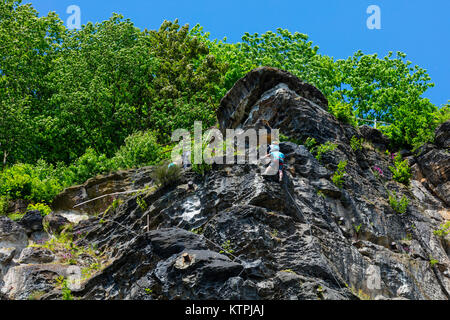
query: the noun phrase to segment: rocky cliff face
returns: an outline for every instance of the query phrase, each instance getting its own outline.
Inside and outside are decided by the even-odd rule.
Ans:
[[[186,170],[176,186],[130,195],[119,205],[109,209],[105,215],[90,218],[77,224],[72,231],[78,246],[95,245],[105,262],[104,266],[72,293],[75,297],[85,299],[356,299],[360,298],[385,299],[449,299],[450,286],[449,269],[450,242],[448,237],[441,237],[432,233],[450,218],[449,208],[450,188],[449,121],[436,132],[436,144],[423,146],[417,155],[402,151],[412,167],[413,178],[409,187],[394,181],[389,167],[393,165],[391,156],[385,153],[389,140],[375,129],[368,127],[355,128],[341,123],[327,112],[327,100],[318,90],[285,72],[270,68],[258,68],[237,83],[224,98],[218,111],[218,119],[222,129],[256,127],[264,120],[294,142],[281,143],[281,150],[286,156],[286,176],[282,184],[261,175],[262,165],[215,165],[203,177]],[[2,268],[2,294],[11,299],[24,299],[37,290],[41,291],[40,299],[59,299],[62,293],[51,284],[55,277],[66,273],[68,268],[49,252],[24,252],[26,232],[20,225],[3,218],[0,222],[0,261]],[[320,162],[302,144],[309,136],[319,143],[331,142],[337,145],[336,149],[323,155]],[[389,192],[410,199],[404,214],[396,213],[389,203]],[[342,187],[338,188],[331,179],[340,161],[348,161]],[[78,194],[83,186],[67,191],[59,197],[61,203],[79,203],[90,196],[75,199],[69,194]],[[352,149],[350,142],[353,137],[365,139],[361,149]],[[122,190],[134,189],[130,184],[121,186]],[[84,264],[82,256],[74,264]],[[151,179],[141,185],[153,185]]]

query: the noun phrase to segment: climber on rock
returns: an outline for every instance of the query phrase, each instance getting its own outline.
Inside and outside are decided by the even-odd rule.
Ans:
[[[269,167],[265,170],[264,175],[272,175],[276,173],[278,170],[279,176],[279,182],[282,182],[283,178],[284,162],[284,158],[285,158],[284,154],[280,152],[279,143],[275,142],[273,143],[275,144],[270,145],[270,153],[265,156],[264,158],[271,158],[271,162]]]

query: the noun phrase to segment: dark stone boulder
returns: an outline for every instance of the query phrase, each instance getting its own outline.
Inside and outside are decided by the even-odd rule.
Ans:
[[[70,224],[70,221],[58,214],[54,213],[50,213],[49,215],[45,216],[43,220],[43,224],[47,227],[47,231],[51,233],[56,234],[60,233],[64,228],[66,226]]]
[[[384,150],[388,149],[390,143],[389,138],[382,134],[380,130],[374,128],[367,125],[364,125],[359,127],[359,132],[360,130],[361,135],[365,140],[373,143],[374,147]]]
[[[418,165],[418,169],[415,173],[415,179],[419,180],[435,195],[449,206],[450,206],[450,154],[444,150],[436,148],[435,146],[428,144],[419,149],[419,155],[415,158]]]
[[[29,211],[17,222],[25,228],[28,234],[30,234],[34,232],[41,231],[43,230],[43,218],[39,210],[35,210],[33,211]]]
[[[435,135],[435,144],[440,148],[446,149],[450,148],[450,120],[448,120],[437,128]]]
[[[174,254],[175,254],[187,249],[207,249],[207,246],[204,240],[203,240],[193,233],[182,229],[174,228],[170,228],[168,229],[162,229],[150,231],[148,235],[151,242],[153,246],[155,253],[164,258],[167,258]]]
[[[67,278],[70,267],[71,266],[55,264],[37,265],[31,264],[29,265],[21,265],[10,268],[4,279],[5,283],[1,290],[2,293],[7,296],[8,299],[15,300],[26,300],[36,293],[41,293],[41,294],[52,291],[57,285],[56,279],[61,276]]]
[[[49,249],[36,247],[28,247],[23,250],[22,251],[20,256],[18,260],[18,263],[23,264],[42,264],[49,263],[55,260],[55,255]]]
[[[0,216],[0,248],[14,248],[16,258],[20,254],[21,250],[28,245],[28,238],[25,229],[19,224],[4,216]]]
[[[249,115],[250,110],[261,98],[265,93],[282,84],[284,84],[287,90],[292,90],[295,94],[308,100],[318,105],[325,110],[327,110],[328,104],[327,100],[321,92],[313,86],[303,82],[295,76],[287,72],[275,68],[265,67],[261,67],[251,71],[243,78],[238,81],[222,100],[219,108],[217,112],[219,123],[221,128],[235,128],[245,121],[245,117]],[[280,106],[280,111],[284,111]]]
[[[338,124],[337,120],[327,112],[328,102],[322,93],[314,87],[303,82],[292,74],[274,68],[262,67],[249,72],[244,78],[240,79],[221,101],[217,114],[221,130],[225,134],[226,129],[245,128],[253,128],[258,129],[262,121],[269,124],[271,128],[283,128],[282,133],[289,137],[302,140],[312,136],[321,143],[330,140],[335,140],[345,135],[344,131]]]
[[[16,249],[12,247],[13,248],[7,248],[3,247],[5,248],[0,248],[0,265],[6,266],[7,265],[10,263],[15,255],[15,253]]]
[[[55,212],[64,211],[76,211],[89,214],[96,214],[107,209],[116,198],[117,196],[102,197],[102,196],[115,193],[135,190],[144,188],[145,186],[150,185],[152,181],[151,174],[153,171],[153,167],[144,167],[139,169],[123,170],[104,175],[101,175],[91,178],[81,185],[69,187],[55,197],[52,203],[52,208]],[[125,197],[119,194],[119,197]]]

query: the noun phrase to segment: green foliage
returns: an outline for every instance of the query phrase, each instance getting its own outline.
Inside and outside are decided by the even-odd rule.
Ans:
[[[203,228],[201,227],[194,229],[191,230],[192,233],[199,235],[203,233]]]
[[[12,213],[8,215],[8,218],[14,221],[18,221],[22,219],[25,214],[26,213]]]
[[[304,143],[304,145],[311,153],[312,151],[317,144],[317,142],[314,138],[308,137]]]
[[[281,270],[281,272],[291,273],[294,274],[298,274],[296,272],[291,269],[283,269],[285,270]]]
[[[438,261],[440,260],[435,259],[432,257],[431,256],[429,262],[431,267],[433,267],[440,262]]]
[[[234,251],[232,247],[231,241],[230,240],[226,240],[222,245],[223,250],[222,250],[218,253],[224,254],[222,253],[227,253],[231,254],[235,252]]]
[[[326,195],[322,192],[324,191],[318,190],[316,192],[319,197],[326,198]]]
[[[329,98],[347,102],[353,106],[356,116],[366,119],[377,120],[394,124],[381,128],[391,139],[395,144],[403,146],[411,146],[418,138],[418,129],[427,130],[433,114],[438,109],[427,99],[422,97],[423,93],[429,88],[434,86],[429,76],[425,70],[417,66],[413,67],[411,62],[406,60],[405,53],[397,52],[395,58],[391,51],[385,58],[379,58],[377,54],[365,55],[360,51],[347,59],[335,61],[341,76],[339,87]]]
[[[76,241],[84,236],[81,234],[76,234],[77,240],[74,240],[74,236],[70,227],[68,227],[60,233],[55,235],[46,242],[42,244],[31,244],[30,247],[45,248],[53,252],[57,258],[59,263],[71,265],[76,265],[82,267],[82,280],[87,280],[99,271],[105,268],[109,263],[105,256],[98,253],[95,247],[86,245],[83,246],[79,245],[80,241]],[[57,278],[57,284],[62,287],[64,279],[64,277]]]
[[[155,168],[154,172],[152,174],[152,179],[154,180],[155,184],[161,187],[164,187],[172,185],[178,181],[179,181],[181,172],[181,168],[177,165],[173,166],[169,166],[167,162],[163,162],[162,164]]]
[[[5,215],[7,212],[9,204],[9,198],[5,196],[1,195],[0,196],[0,216],[3,215]]]
[[[391,192],[393,193],[389,193],[389,203],[391,207],[395,212],[399,214],[403,214],[406,213],[408,204],[409,204],[409,200],[408,198],[404,196],[399,200],[398,199],[396,192]]]
[[[143,212],[145,212],[147,210],[148,206],[144,199],[142,199],[139,195],[136,199],[136,202]]]
[[[125,140],[125,144],[119,149],[111,160],[114,168],[130,168],[153,164],[154,164],[160,161],[162,156],[161,153],[162,148],[158,143],[155,134],[149,131],[144,132],[138,132],[129,136]]]
[[[47,121],[46,114],[42,113],[47,107],[46,102],[52,91],[46,78],[59,51],[59,46],[62,34],[65,29],[62,22],[53,11],[46,16],[39,17],[37,11],[29,4],[21,4],[21,1],[3,0],[0,3],[0,128],[0,152],[2,165],[20,162],[36,161],[41,157],[40,142],[41,132],[37,130],[37,126]]]
[[[52,211],[52,210],[48,205],[40,203],[35,203],[37,204],[31,204],[27,207],[27,211],[32,211],[36,210],[40,212],[43,217],[44,217],[51,213]]]
[[[291,138],[280,133],[279,136],[280,143],[281,142],[290,142],[294,143],[298,145],[302,145],[302,143],[299,139]]]
[[[64,280],[62,286],[61,293],[62,291],[62,300],[74,300],[72,293],[68,285],[68,284],[67,280]]]
[[[1,38],[0,55],[2,62],[0,84],[0,127],[4,128],[0,133],[0,152],[7,163],[12,164],[20,161],[30,163],[41,157],[52,163],[60,162],[71,163],[84,154],[88,148],[93,148],[97,154],[112,157],[128,136],[137,131],[157,130],[159,138],[167,140],[168,136],[174,129],[181,128],[191,129],[194,119],[203,121],[207,126],[215,123],[215,108],[223,93],[220,86],[225,64],[217,62],[205,43],[190,35],[188,25],[180,26],[177,20],[173,22],[164,21],[158,30],[140,30],[129,20],[115,14],[108,20],[97,24],[88,23],[79,30],[68,31],[54,12],[38,19],[38,13],[29,5],[23,5],[18,1],[7,0],[0,3],[0,28]]]
[[[390,166],[389,168],[393,174],[393,179],[398,182],[404,184],[408,186],[410,184],[410,180],[412,176],[411,170],[410,168],[407,160],[402,161],[402,158],[400,154],[397,154],[394,159],[394,166]]]
[[[11,167],[4,169],[0,174],[0,195],[8,197],[12,200],[17,199],[23,199],[38,202],[51,202],[54,196],[64,188],[58,176],[58,170],[42,161],[39,161],[37,165],[21,164],[17,164]]]
[[[85,153],[72,164],[67,166],[61,163],[54,165],[49,164],[43,160],[39,160],[36,165],[24,164],[17,164],[3,169],[0,173],[0,196],[12,199],[24,199],[36,202],[43,202],[50,203],[55,196],[65,188],[74,184],[79,184],[83,183],[90,178],[99,174],[107,173],[120,168],[127,169],[144,165],[149,165],[157,163],[162,159],[170,155],[165,148],[158,144],[153,134],[149,132],[138,132],[125,139],[125,145],[118,150],[113,158],[108,158],[103,154],[98,154],[93,148],[88,148]]]
[[[359,139],[355,136],[354,136],[351,138],[350,145],[353,151],[357,151],[362,150],[363,146],[364,139],[363,138]]]
[[[154,290],[152,290],[149,288],[145,288],[145,290],[144,290],[146,294],[151,295],[153,291]]]
[[[348,161],[340,161],[338,165],[337,171],[334,174],[332,178],[333,183],[337,186],[337,187],[342,188],[344,181],[344,176],[346,173],[345,169],[348,163]]]
[[[273,238],[277,238],[279,233],[280,232],[276,229],[273,229],[271,233],[270,233],[272,237]]]
[[[428,89],[434,86],[425,70],[407,61],[404,53],[399,52],[394,56],[392,52],[382,58],[376,54],[366,55],[360,50],[346,60],[338,60],[319,54],[317,46],[313,46],[307,35],[296,33],[292,34],[287,30],[277,29],[276,33],[269,31],[264,34],[245,34],[242,38],[242,43],[232,44],[226,43],[226,38],[222,41],[210,41],[208,33],[204,33],[199,25],[191,32],[208,43],[211,51],[219,61],[223,61],[229,64],[225,78],[225,88],[228,89],[247,72],[258,66],[272,66],[291,72],[305,81],[314,85],[322,91],[330,102],[330,111],[341,121],[355,125],[355,116],[365,119],[375,119],[393,124],[394,125],[381,128],[395,144],[403,146],[412,146],[427,138],[434,130],[430,125],[437,109],[430,101],[422,96]]]
[[[110,163],[107,158],[104,154],[98,154],[93,148],[88,148],[84,154],[79,158],[75,162],[75,163],[68,168],[72,175],[71,180],[76,183],[82,183],[88,179],[101,173],[105,173],[109,172],[111,168]]]
[[[39,299],[47,293],[43,291],[34,291],[28,296],[28,300],[41,300]]]
[[[358,124],[352,105],[349,104],[344,102],[339,101],[334,104],[330,104],[329,107],[329,112],[335,116],[338,120],[344,123],[349,124],[355,127],[358,125]]]
[[[434,231],[433,232],[434,235],[444,238],[450,233],[450,221],[448,221],[444,224],[441,224],[439,229],[438,229]]]
[[[322,160],[322,156],[326,153],[334,151],[337,147],[337,144],[332,143],[329,141],[326,142],[326,143],[316,146],[313,150],[313,152],[317,155],[315,156],[318,161],[320,161]]]
[[[209,144],[211,140],[211,137],[205,137],[207,138],[202,141],[202,145],[198,144],[197,145],[193,139],[191,142],[191,144],[193,152],[191,154],[191,158],[192,170],[197,173],[201,175],[205,175],[204,174],[212,169],[212,165],[205,162],[204,155],[207,154],[211,155],[211,152],[208,153],[207,151],[213,151],[209,149]],[[201,151],[202,157],[201,163],[195,163],[195,154],[196,152],[200,153]],[[224,152],[226,149],[227,142],[225,140],[223,143]],[[238,155],[238,150],[236,150],[234,155]]]

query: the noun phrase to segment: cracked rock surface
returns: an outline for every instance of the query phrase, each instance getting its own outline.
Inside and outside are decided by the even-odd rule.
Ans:
[[[100,223],[100,217],[91,217],[75,226],[73,233],[87,235],[78,241],[96,245],[98,250],[108,255],[111,263],[82,284],[81,289],[71,291],[75,297],[83,299],[360,299],[449,299],[450,286],[449,267],[450,244],[448,238],[436,236],[433,232],[449,219],[450,179],[448,122],[437,130],[438,143],[425,145],[414,155],[410,155],[413,177],[409,187],[394,181],[389,167],[393,165],[391,157],[385,153],[390,141],[377,130],[369,127],[356,128],[340,123],[327,110],[327,100],[318,90],[287,73],[273,68],[260,68],[251,72],[231,89],[223,99],[217,114],[221,129],[258,127],[262,119],[295,142],[284,142],[279,146],[286,157],[286,176],[282,183],[260,174],[265,168],[261,165],[216,165],[202,177],[189,170],[183,173],[178,185],[138,195],[130,195],[114,210],[110,210],[106,221]],[[39,259],[49,254],[30,252],[22,255],[38,260],[41,264],[34,266],[15,266],[18,274],[33,274],[26,280],[19,275],[15,291],[3,285],[2,294],[11,299],[24,298],[34,284],[47,293],[43,299],[58,299],[60,293],[45,286],[45,280],[61,271],[51,270]],[[20,226],[8,227],[6,221],[0,220],[0,263],[10,263],[11,256],[19,257],[25,232]],[[309,136],[319,143],[331,142],[337,144],[336,150],[326,153],[319,162],[302,143]],[[398,214],[390,207],[388,191],[410,199],[406,213]],[[339,162],[348,160],[342,188],[338,188],[331,180]],[[363,149],[354,151],[349,144],[353,136],[365,139]],[[383,176],[373,174],[375,165],[382,170]],[[11,253],[5,249],[13,246],[17,252]],[[187,187],[188,182],[193,182],[194,188]],[[11,286],[12,276],[6,278]],[[75,186],[70,191],[77,194]]]

